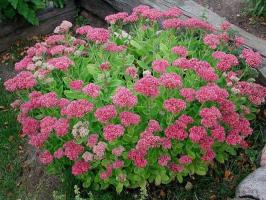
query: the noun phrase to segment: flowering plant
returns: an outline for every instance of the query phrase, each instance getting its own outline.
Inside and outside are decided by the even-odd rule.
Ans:
[[[50,36],[44,41],[28,49],[27,56],[15,65],[18,75],[4,83],[7,90],[17,92],[19,99],[12,103],[13,108],[19,108],[18,120],[22,126],[22,132],[29,137],[29,143],[35,147],[41,162],[48,165],[49,170],[59,173],[68,170],[87,187],[92,186],[96,189],[103,189],[113,185],[119,193],[124,187],[141,187],[150,182],[167,184],[175,179],[181,182],[186,175],[193,174],[205,175],[209,164],[215,160],[222,163],[240,147],[248,147],[245,138],[253,133],[249,121],[255,118],[256,107],[265,101],[266,88],[255,83],[252,76],[257,74],[255,69],[262,64],[262,57],[252,50],[243,48],[244,40],[231,34],[229,22],[222,23],[221,30],[216,30],[205,21],[193,18],[185,20],[178,18],[183,13],[177,8],[171,8],[163,12],[141,5],[133,9],[132,14],[122,12],[105,17],[110,26],[108,29],[85,26],[76,29],[75,36],[69,30],[73,24],[65,21],[55,29],[55,34]],[[162,30],[158,21],[162,19]]]

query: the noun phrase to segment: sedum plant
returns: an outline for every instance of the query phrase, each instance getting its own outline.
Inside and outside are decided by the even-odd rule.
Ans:
[[[243,47],[244,39],[230,34],[230,24],[226,22],[221,25],[221,30],[215,30],[213,26],[202,20],[193,18],[185,20],[180,19],[182,12],[177,8],[170,8],[163,12],[140,4],[131,14],[122,12],[105,17],[110,25],[108,29],[83,26],[76,29],[74,35],[70,30],[72,23],[65,21],[55,29],[55,34],[48,37],[43,41],[28,49],[27,56],[15,65],[15,69],[20,72],[15,77],[3,83],[8,91],[17,93],[18,98],[11,106],[19,110],[18,119],[22,126],[22,131],[29,139],[29,143],[35,147],[41,162],[48,166],[49,171],[59,174],[70,171],[75,178],[83,183],[84,188],[103,189],[113,185],[119,193],[125,188],[145,188],[148,183],[166,184],[176,179],[180,182],[187,176],[192,174],[205,175],[211,162],[224,162],[231,155],[236,155],[237,148],[248,148],[248,144],[245,140],[252,132],[249,121],[255,118],[257,106],[265,101],[266,88],[255,83],[256,69],[262,64],[262,58],[257,52]]]

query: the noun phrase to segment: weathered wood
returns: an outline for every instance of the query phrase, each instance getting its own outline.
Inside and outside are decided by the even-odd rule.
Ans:
[[[0,52],[2,52],[6,50],[10,47],[12,43],[19,39],[23,39],[34,35],[46,34],[52,32],[56,26],[60,24],[63,20],[66,20],[73,21],[75,16],[77,12],[76,9],[76,5],[74,1],[75,0],[69,0],[67,1],[66,2],[66,6],[62,9],[57,8],[51,9],[46,10],[39,13],[38,16],[40,21],[40,25],[38,26],[32,26],[25,22],[14,22],[9,24],[3,23],[0,24],[1,28],[0,33]]]
[[[119,11],[119,10],[116,9],[108,3],[104,1],[90,0],[80,0],[79,2],[80,6],[84,8],[86,10],[92,13],[102,19],[103,19],[108,15],[113,14]]]

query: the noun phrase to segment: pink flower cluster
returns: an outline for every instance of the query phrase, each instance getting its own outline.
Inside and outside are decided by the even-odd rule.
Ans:
[[[73,65],[74,63],[74,62],[70,60],[67,56],[61,56],[63,57],[53,58],[47,61],[47,63],[51,65],[60,70],[64,70],[63,71],[68,69],[70,65]]]
[[[74,118],[74,117],[78,118],[82,117],[87,113],[92,111],[93,109],[93,104],[83,99],[79,99],[81,100],[76,100],[71,102],[66,106],[61,109],[61,115],[65,115],[69,118]]]
[[[159,87],[158,89],[159,84],[159,80],[156,78],[150,75],[146,75],[141,79],[136,82],[134,86],[134,90],[137,92],[146,96],[153,97],[155,97],[159,95]]]
[[[97,120],[103,123],[106,123],[107,122],[116,116],[117,113],[116,112],[115,106],[111,105],[107,105],[100,108],[97,108],[94,114]]]
[[[94,42],[99,43],[104,43],[108,41],[110,36],[110,34],[108,30],[103,28],[91,28],[87,30],[86,30],[87,35],[86,35],[88,39]]]
[[[257,52],[252,51],[254,50],[248,49],[243,49],[242,54],[240,56],[245,59],[246,63],[250,66],[256,68],[260,67],[262,64],[262,56]]]
[[[11,92],[18,90],[29,89],[33,88],[37,83],[37,82],[34,77],[32,73],[27,71],[22,71],[13,78],[8,80],[4,83],[5,89]]]
[[[104,127],[103,132],[104,138],[108,141],[113,141],[124,134],[125,129],[121,125],[117,124],[109,124]]]
[[[219,51],[217,51],[213,53],[212,56],[218,60],[219,60],[219,63],[217,64],[217,68],[222,71],[226,71],[231,69],[233,66],[237,66],[239,63],[237,57],[231,54],[227,54],[223,52]]]
[[[162,59],[160,60],[156,60],[152,62],[152,66],[153,70],[160,73],[164,73],[165,72],[167,67],[169,67],[169,64],[167,60]]]
[[[169,112],[176,114],[185,109],[186,108],[186,104],[185,101],[184,101],[180,99],[171,98],[166,100],[165,100],[163,104],[164,108]]]
[[[137,97],[132,94],[128,89],[124,87],[121,87],[117,89],[116,92],[112,98],[113,103],[118,106],[122,108],[126,107],[130,108],[134,107],[137,103]]]
[[[105,19],[108,23],[113,24],[115,24],[117,21],[125,19],[127,16],[128,18],[128,13],[124,12],[120,12],[118,13],[106,16]]]

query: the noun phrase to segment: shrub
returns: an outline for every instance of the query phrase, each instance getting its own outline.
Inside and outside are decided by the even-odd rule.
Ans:
[[[255,68],[261,65],[262,57],[252,50],[243,48],[243,39],[229,34],[230,24],[226,22],[221,25],[221,30],[216,30],[206,22],[195,18],[180,20],[181,11],[177,8],[171,8],[163,12],[142,5],[133,9],[132,14],[122,13],[107,16],[106,21],[111,24],[108,29],[85,26],[76,29],[76,36],[70,33],[71,23],[65,21],[55,29],[56,34],[47,37],[45,41],[28,49],[27,56],[15,65],[15,69],[22,72],[4,83],[7,90],[16,92],[20,98],[12,105],[20,110],[18,120],[22,126],[22,132],[29,137],[29,143],[35,147],[42,163],[48,165],[48,170],[59,174],[70,170],[74,176],[83,183],[83,187],[91,186],[95,189],[104,189],[113,185],[119,193],[124,188],[145,187],[146,183],[166,184],[176,179],[181,182],[185,176],[192,174],[205,175],[210,163],[217,161],[222,163],[236,153],[236,148],[248,148],[245,138],[252,134],[249,121],[255,118],[256,107],[265,101],[266,88],[254,83]],[[158,20],[162,20],[162,31],[160,28]]]

